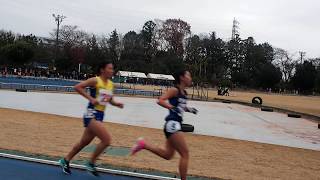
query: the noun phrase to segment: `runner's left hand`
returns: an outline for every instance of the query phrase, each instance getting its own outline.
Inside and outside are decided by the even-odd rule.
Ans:
[[[118,102],[117,107],[123,109],[124,108],[124,104],[123,103],[119,103]]]
[[[185,110],[185,112],[189,112],[195,114],[199,113],[197,112],[199,111],[195,108],[191,107],[186,107]]]

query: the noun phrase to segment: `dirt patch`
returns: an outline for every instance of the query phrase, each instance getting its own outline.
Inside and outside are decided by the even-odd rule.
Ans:
[[[217,177],[227,179],[317,179],[320,177],[320,152],[316,151],[250,142],[214,137],[186,134],[185,136],[189,146],[191,158],[190,163],[189,174],[211,177]],[[62,156],[66,154],[75,142],[79,140],[83,130],[81,119],[53,115],[0,108],[0,113],[1,117],[0,124],[0,148],[5,149],[56,156]],[[143,151],[134,157],[118,157],[105,155],[100,158],[100,162],[120,166],[148,169],[152,169],[176,173],[179,155],[178,157],[177,153],[172,161],[166,161],[146,151]],[[137,137],[144,136],[148,140],[160,145],[164,144],[164,136],[161,130],[131,126],[109,123],[105,123],[105,127],[109,130],[112,135],[112,145],[122,147],[130,147],[135,141]],[[82,157],[88,157],[90,154],[82,152],[77,158]]]

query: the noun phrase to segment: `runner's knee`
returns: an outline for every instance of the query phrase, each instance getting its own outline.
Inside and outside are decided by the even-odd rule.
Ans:
[[[183,158],[187,158],[188,160],[189,156],[189,151],[190,150],[186,149],[180,152],[180,156]]]
[[[170,152],[166,154],[165,159],[167,160],[171,160],[174,156],[174,152]]]
[[[109,146],[111,143],[111,138],[110,137],[108,138],[106,137],[101,139],[101,144],[103,144],[105,146]]]

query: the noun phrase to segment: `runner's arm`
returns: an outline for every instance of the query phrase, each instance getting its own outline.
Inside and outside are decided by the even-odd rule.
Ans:
[[[74,86],[74,89],[81,95],[87,99],[93,104],[95,105],[99,103],[95,98],[91,96],[86,92],[86,88],[88,87],[92,87],[96,86],[97,82],[97,80],[94,76],[93,78],[91,78],[81,82]]]
[[[176,88],[170,88],[165,94],[160,97],[157,103],[158,104],[163,107],[168,109],[172,109],[175,107],[173,106],[167,102],[167,100],[173,97],[177,96],[178,92],[178,89]]]

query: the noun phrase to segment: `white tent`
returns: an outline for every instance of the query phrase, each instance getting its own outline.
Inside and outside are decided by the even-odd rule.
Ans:
[[[144,73],[140,72],[136,72],[122,71],[118,71],[116,75],[119,76],[125,77],[138,78],[147,78],[147,77]]]
[[[163,80],[167,80],[171,81],[175,80],[173,76],[171,75],[157,74],[149,73],[147,76],[147,78],[154,79]]]

